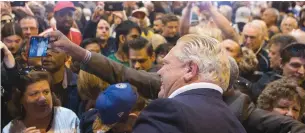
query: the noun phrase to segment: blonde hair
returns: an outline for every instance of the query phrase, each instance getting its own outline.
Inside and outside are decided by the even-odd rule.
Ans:
[[[253,72],[256,70],[258,63],[258,61],[254,52],[250,49],[246,47],[242,47],[242,56],[239,62],[237,62],[237,63],[239,67],[240,73],[244,74],[248,73]]]
[[[198,65],[199,71],[199,77],[205,80],[215,82],[213,83],[217,84],[225,91],[227,90],[229,82],[230,70],[230,66],[228,58],[224,53],[221,48],[218,41],[215,39],[208,36],[202,36],[193,34],[189,34],[184,36],[183,36],[178,40],[177,45],[181,45],[182,47],[181,49],[176,51],[175,56],[183,62],[187,62],[191,61],[196,64]]]
[[[99,94],[99,92],[104,91],[109,85],[108,83],[102,80],[94,75],[89,73],[82,70],[80,70],[78,77],[77,85],[78,91],[79,94],[82,100],[90,100],[88,99],[96,100],[93,98],[96,98]]]

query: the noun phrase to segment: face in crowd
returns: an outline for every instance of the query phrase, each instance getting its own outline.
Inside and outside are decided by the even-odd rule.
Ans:
[[[53,49],[48,49],[47,51],[47,55],[46,57],[42,57],[42,64],[43,68],[47,70],[49,72],[53,73],[58,71],[63,67],[64,67],[65,62],[68,60],[68,57],[64,52]]]
[[[74,10],[70,8],[65,8],[56,12],[55,13],[54,17],[56,21],[56,26],[58,30],[65,34],[68,34],[73,24],[73,18]]]
[[[101,19],[98,24],[97,27],[96,33],[96,37],[101,39],[104,40],[108,40],[110,32],[110,30],[109,32],[110,26],[108,22],[102,19]]]
[[[147,71],[152,68],[153,64],[153,63],[155,60],[155,55],[153,54],[154,55],[149,55],[147,49],[149,48],[145,47],[139,50],[137,50],[130,48],[129,51],[129,59],[131,67],[137,70],[143,70]]]
[[[27,87],[22,98],[21,102],[23,106],[26,111],[26,114],[29,116],[35,117],[39,119],[40,118],[44,118],[51,114],[53,104],[52,99],[51,90],[49,82],[46,80],[42,80],[35,83],[33,83],[28,86]]]
[[[298,23],[296,19],[292,17],[288,17],[284,19],[283,18],[281,25],[281,29],[282,33],[286,34],[290,32],[294,29],[297,29],[298,27]]]
[[[305,58],[297,57],[294,57],[290,58],[289,62],[288,62],[284,64],[282,64],[283,74],[284,76],[296,78],[296,80],[302,82],[300,81],[304,81],[305,77]]]
[[[296,97],[292,99],[282,98],[280,98],[276,103],[273,109],[273,112],[276,112],[282,115],[292,117],[294,119],[298,119],[300,114],[300,104]]]
[[[154,24],[153,28],[155,33],[159,33],[158,34],[162,32],[163,23],[162,23],[161,19],[157,19],[159,20],[156,20],[153,22]]]
[[[275,69],[279,68],[281,63],[280,51],[280,47],[279,45],[271,44],[270,48],[269,49],[269,54],[268,54],[270,61],[270,68]]]
[[[25,19],[21,19],[19,23],[21,28],[22,28],[22,31],[26,39],[28,39],[32,36],[37,36],[39,31],[38,30],[38,25],[37,21],[33,18],[23,18]]]
[[[243,34],[243,44],[247,47],[255,52],[257,52],[262,44],[263,40],[263,36],[262,33],[258,27],[256,27],[252,24],[246,24],[243,29],[242,36]]]
[[[179,21],[170,21],[165,24],[164,25],[162,29],[163,32],[162,33],[163,36],[166,37],[173,37],[177,35],[179,31]]]

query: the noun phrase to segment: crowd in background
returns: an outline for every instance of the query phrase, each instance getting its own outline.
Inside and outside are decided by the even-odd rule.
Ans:
[[[259,1],[247,2],[215,2],[159,1],[93,2],[62,2],[37,2],[31,1],[22,6],[12,6],[10,2],[1,2],[1,129],[4,133],[35,132],[79,132],[83,133],[96,132],[100,130],[115,133],[123,133],[132,132],[134,126],[137,131],[144,131],[137,127],[150,120],[140,116],[142,110],[146,108],[151,109],[150,103],[161,97],[166,98],[171,96],[160,96],[161,84],[158,74],[170,61],[164,59],[180,43],[179,39],[189,35],[207,36],[216,39],[222,50],[230,59],[230,73],[216,72],[231,76],[229,86],[218,83],[223,90],[223,100],[240,123],[248,133],[290,132],[301,133],[305,132],[305,9],[305,2],[300,1],[294,2],[290,1],[272,2]],[[48,49],[45,57],[30,58],[28,54],[31,36],[45,36],[58,30],[76,46],[90,51],[92,55],[83,56],[84,60],[73,58],[82,52],[75,51],[72,55],[59,49]],[[160,132],[168,126],[161,127],[158,123],[153,126]],[[176,54],[182,59],[187,58],[182,55]],[[168,72],[177,68],[167,68]],[[114,10],[109,10],[110,6],[114,6]],[[67,45],[67,49],[75,48]],[[198,58],[192,55],[188,58]],[[123,9],[116,9],[121,5]],[[193,51],[183,51],[192,53]]]

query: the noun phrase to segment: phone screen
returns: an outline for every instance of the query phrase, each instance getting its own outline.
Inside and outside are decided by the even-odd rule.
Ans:
[[[30,40],[29,55],[28,53],[29,57],[42,57],[47,55],[47,51],[49,40],[49,38],[41,37],[31,37]]]

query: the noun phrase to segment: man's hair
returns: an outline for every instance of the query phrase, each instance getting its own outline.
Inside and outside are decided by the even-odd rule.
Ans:
[[[156,55],[157,56],[161,54],[166,54],[164,55],[168,54],[171,49],[172,46],[173,48],[173,45],[169,43],[164,43],[162,44],[161,44],[157,47],[155,51]]]
[[[125,42],[125,46],[124,51],[129,57],[129,49],[138,50],[142,50],[140,49],[146,48],[146,51],[148,56],[152,56],[154,52],[152,45],[149,41],[142,37],[137,37],[139,38],[136,38],[132,40]]]
[[[305,59],[305,44],[301,43],[293,43],[289,45],[285,47],[284,47],[280,53],[280,55],[282,59],[282,64],[284,64],[288,62],[289,62],[292,57],[297,57]]]
[[[193,34],[190,34],[183,36],[177,41],[177,45],[181,45],[181,48],[179,50],[175,51],[174,55],[181,61],[185,63],[191,62],[197,65],[198,67],[198,74],[199,78],[201,78],[215,82],[218,85],[225,91],[227,90],[229,82],[230,70],[230,65],[227,57],[222,50],[217,40],[208,36],[197,35]]]
[[[31,20],[31,19],[35,20],[37,27],[38,29],[39,27],[39,23],[37,19],[33,16],[30,16],[28,15],[20,19],[19,24],[20,24],[22,20],[27,20],[25,19]]]
[[[88,38],[82,41],[80,46],[84,48],[88,45],[94,43],[98,44],[100,46],[99,44],[103,41],[102,40],[98,38]]]
[[[269,47],[271,47],[271,45],[275,45],[280,47],[280,50],[286,46],[292,43],[297,42],[297,41],[293,36],[285,34],[277,34],[275,35],[270,39],[269,43]]]
[[[294,98],[298,98],[296,99],[299,105],[301,100],[301,99],[296,89],[298,87],[297,84],[298,83],[294,84],[294,80],[285,77],[278,80],[272,82],[267,85],[258,98],[257,103],[258,108],[260,108],[266,110],[271,110],[274,108],[274,104],[279,100],[282,98],[287,98],[290,100],[294,100]]]
[[[125,36],[129,34],[130,31],[134,28],[138,30],[141,35],[141,30],[139,26],[137,26],[139,25],[129,20],[125,20],[127,21],[124,21],[115,28],[116,36],[116,43],[119,43],[119,39],[120,35],[121,35]]]
[[[167,14],[165,15],[164,15],[162,19],[162,23],[165,25],[169,22],[175,21],[179,21],[179,19],[176,15],[172,14]]]
[[[255,29],[259,31],[258,35],[259,33],[259,36],[263,37],[264,33],[263,34],[263,30],[261,26],[262,25],[257,24],[259,23],[252,22],[248,22],[250,23],[246,23],[246,25],[244,27],[245,30],[245,27],[250,27]]]
[[[8,23],[6,23],[2,29],[1,32],[2,36],[1,34],[1,40],[2,40],[7,37],[13,35],[17,35],[21,37],[22,38],[24,37],[23,34],[21,27],[20,28],[19,24],[12,22]]]
[[[9,110],[10,112],[13,116],[14,117],[18,119],[23,119],[21,118],[25,117],[26,113],[24,109],[25,108],[22,108],[20,101],[24,95],[25,92],[28,86],[37,82],[46,80],[49,84],[50,86],[50,90],[52,91],[52,87],[51,89],[52,83],[52,79],[51,75],[47,72],[43,71],[34,71],[32,72],[31,72],[26,75],[21,75],[20,78],[16,84],[16,87],[19,88],[15,91],[14,92],[15,97],[12,99],[14,104],[13,103],[14,108],[11,110]],[[61,103],[56,102],[56,97],[53,93],[51,94],[52,96],[53,106],[59,106],[57,105]]]
[[[228,90],[231,89],[233,89],[233,86],[235,82],[239,77],[239,68],[237,64],[237,63],[233,57],[229,57],[230,69],[230,78],[229,83]]]

